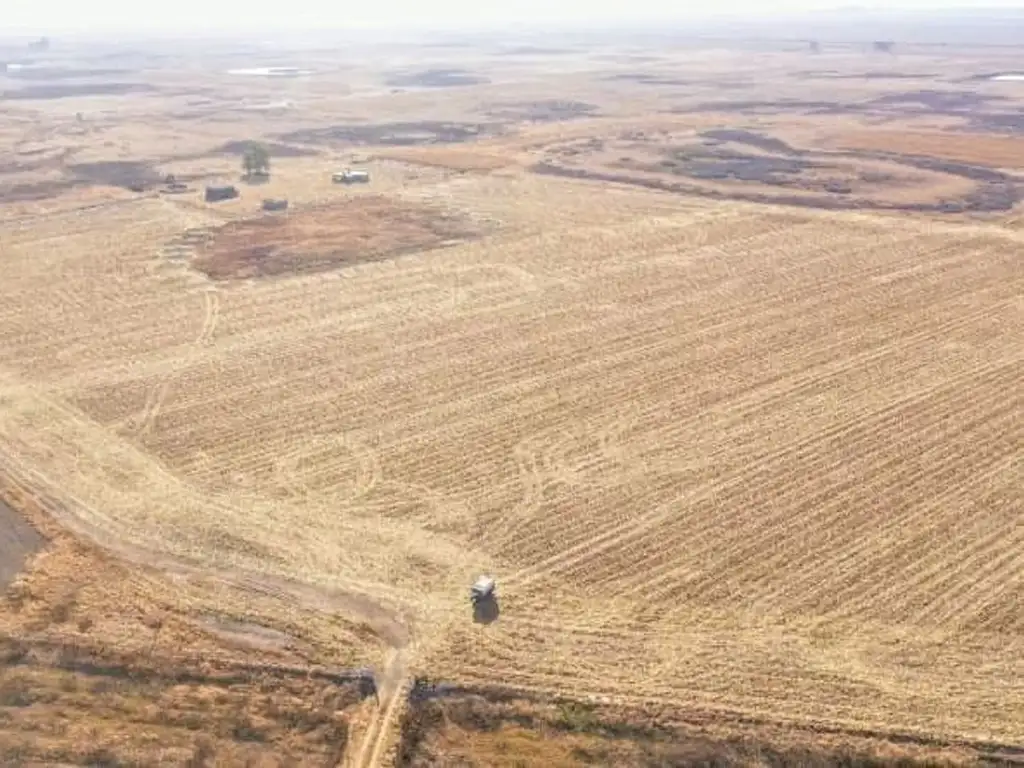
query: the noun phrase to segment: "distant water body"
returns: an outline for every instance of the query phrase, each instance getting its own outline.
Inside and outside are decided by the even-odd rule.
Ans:
[[[227,73],[231,75],[248,76],[281,77],[293,77],[313,74],[313,70],[302,69],[291,67],[259,67],[255,68],[250,68],[230,69]]]

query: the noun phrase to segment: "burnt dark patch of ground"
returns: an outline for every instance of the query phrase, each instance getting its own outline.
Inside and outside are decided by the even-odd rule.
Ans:
[[[602,80],[613,82],[627,82],[639,84],[656,86],[661,85],[681,86],[698,84],[699,81],[679,78],[675,78],[639,72],[628,72],[626,73],[617,73],[605,76]]]
[[[773,723],[742,716],[628,708],[491,688],[442,688],[419,682],[412,690],[403,720],[396,766],[411,768],[457,764],[467,766],[521,765],[615,765],[624,768],[654,768],[658,766],[758,766],[812,768],[904,768],[984,764],[986,756],[1003,753],[1004,745],[974,744],[948,744],[909,735],[777,726]],[[727,726],[712,736],[704,728],[709,725]],[[1023,752],[1011,746],[1011,754]]]
[[[790,155],[799,153],[798,151],[780,139],[741,129],[715,129],[701,132],[702,137],[725,142],[744,144],[767,151]]]
[[[813,169],[824,168],[823,164],[799,159],[747,154],[725,150],[713,151],[690,147],[677,150],[670,150],[660,162],[646,166],[640,166],[640,170],[672,173],[699,180],[744,181],[782,186],[789,185],[797,186],[802,172]]]
[[[8,159],[0,160],[0,176],[7,174],[20,173],[45,169],[58,169],[63,167],[76,150],[72,149],[66,149],[55,151],[45,148],[29,150],[22,150],[13,155]]]
[[[466,86],[490,83],[490,79],[463,69],[453,68],[436,68],[414,72],[393,74],[386,79],[386,84],[393,87],[417,87],[440,88]]]
[[[530,102],[521,102],[495,105],[485,113],[490,117],[502,120],[540,122],[556,122],[598,115],[599,107],[593,104],[578,101],[550,99]]]
[[[41,548],[45,542],[44,538],[31,526],[8,506],[4,501],[0,500],[0,592],[7,588],[23,566],[26,559]]]
[[[227,142],[216,149],[214,153],[242,157],[250,147],[256,145],[262,145],[272,157],[308,157],[320,154],[317,150],[287,144],[272,142],[261,142],[246,140],[236,140]]]
[[[47,81],[102,77],[111,78],[122,78],[136,74],[138,70],[118,68],[81,68],[59,67],[27,67],[18,69],[7,69],[7,77],[15,80],[36,81]]]
[[[969,126],[971,130],[995,133],[1014,134],[1024,133],[1024,112],[1007,112],[1005,113],[975,113],[969,115]]]
[[[406,146],[469,142],[485,136],[499,134],[502,129],[501,125],[473,123],[433,121],[399,122],[339,125],[323,128],[294,131],[278,135],[279,139],[287,143],[319,144]]]
[[[151,164],[143,161],[108,161],[106,162],[82,163],[68,165],[67,169],[74,179],[85,184],[117,187],[137,191],[150,189],[162,183],[164,178]]]
[[[117,96],[134,94],[152,93],[158,91],[155,87],[142,83],[122,83],[54,84],[38,85],[0,92],[0,100],[49,100],[89,96]]]
[[[755,158],[718,155],[710,160],[688,150],[684,156],[669,159],[655,167],[634,169],[667,172],[702,180],[743,180],[830,194],[809,195],[777,194],[736,190],[725,191],[692,184],[630,174],[567,167],[545,160],[532,166],[532,172],[576,179],[625,184],[704,198],[833,210],[870,210],[933,213],[998,212],[1011,210],[1022,198],[1019,188],[1009,177],[991,178],[978,184],[973,191],[959,199],[912,203],[880,201],[854,196],[843,179],[804,181],[796,175],[800,169],[812,167],[805,162],[779,158]],[[940,170],[967,178],[991,171],[935,159],[922,160],[917,158],[914,163],[928,162],[933,170]],[[835,153],[835,155],[893,159],[878,153]]]
[[[42,181],[11,184],[0,184],[0,203],[31,202],[46,200],[54,198],[77,187],[85,187],[89,186],[88,182],[67,178]]]
[[[882,95],[868,103],[868,107],[917,107],[922,110],[937,113],[956,113],[984,108],[995,102],[1006,101],[1006,97],[980,94],[970,91],[926,90]]]
[[[726,100],[710,102],[704,102],[691,106],[673,108],[667,111],[674,114],[694,114],[704,112],[716,112],[750,114],[782,114],[796,112],[803,114],[853,114],[863,110],[857,105],[829,101],[788,99],[781,99],[776,101],[762,100]]]
[[[478,237],[482,232],[463,216],[430,207],[377,196],[360,196],[341,204],[306,210],[285,217],[267,216],[230,222],[206,237],[191,265],[213,280],[221,281],[274,278],[326,272],[346,267],[444,247]]]

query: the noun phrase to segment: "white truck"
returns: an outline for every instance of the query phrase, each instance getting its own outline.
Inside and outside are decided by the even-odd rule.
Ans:
[[[332,182],[337,183],[349,184],[356,183],[368,183],[370,179],[369,172],[364,170],[354,170],[349,169],[339,172],[332,173]]]
[[[487,576],[480,576],[472,586],[470,592],[471,601],[475,604],[494,597],[494,592],[496,584],[494,578]]]

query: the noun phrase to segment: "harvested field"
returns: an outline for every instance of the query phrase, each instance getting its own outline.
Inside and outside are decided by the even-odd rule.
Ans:
[[[362,196],[330,207],[298,212],[281,217],[270,216],[234,221],[213,232],[191,264],[215,281],[315,273],[450,245],[477,235],[465,218],[436,208],[377,197]]]
[[[211,291],[152,273],[155,245],[174,226],[160,200],[68,218],[56,244],[23,230],[7,238],[6,254],[16,278],[3,283],[10,326],[0,434],[4,462],[62,502],[60,520],[100,540],[163,552],[163,557],[355,592],[407,612],[419,664],[440,679],[592,694],[639,705],[639,699],[749,714],[769,712],[780,724],[824,719],[854,729],[899,729],[933,737],[1019,740],[1024,670],[1010,647],[1022,626],[1016,587],[1020,569],[1019,387],[1024,361],[1015,329],[1021,326],[1019,242],[997,230],[851,215],[712,208],[645,214],[641,191],[615,193],[559,180],[473,177],[450,189],[457,205],[513,211],[513,201],[575,195],[576,213],[548,218],[543,234],[515,230],[438,253],[351,267],[333,280],[264,281]],[[462,594],[476,570],[498,573],[502,616],[490,625],[473,623]],[[110,227],[133,221],[136,235],[98,262],[93,257]],[[80,293],[42,291],[56,262],[80,280]]]
[[[949,116],[882,99],[941,88],[936,82],[805,75],[812,55],[745,43],[579,42],[574,54],[496,56],[494,43],[467,38],[443,49],[374,44],[265,53],[219,44],[132,50],[138,78],[158,94],[12,104],[0,117],[5,164],[0,203],[0,495],[39,535],[0,535],[7,587],[0,595],[0,763],[142,765],[665,765],[992,764],[1024,756],[1024,552],[1022,238],[1012,136],[973,153],[961,140],[978,111]],[[228,203],[205,204],[200,184],[173,195],[131,189],[158,177],[233,182],[241,171],[242,136],[270,147],[272,174]],[[950,79],[1013,68],[1012,53],[906,48],[899,67]],[[492,82],[442,91],[381,85],[409,61],[417,70],[463,68]],[[1007,116],[1024,104],[1007,83],[959,84],[961,103],[995,98]],[[840,75],[863,74],[873,60],[850,48],[812,58]],[[685,75],[688,85],[655,87],[626,78],[656,54],[659,76]],[[298,79],[232,76],[256,64],[318,73]],[[100,68],[104,57],[66,42],[52,58]],[[496,598],[471,605],[467,589],[481,573],[497,578]],[[737,111],[693,112],[726,84]],[[331,184],[331,173],[345,167],[367,169],[367,184]],[[262,215],[264,199],[288,200],[288,210]],[[481,115],[502,105],[520,111],[486,123]],[[289,104],[257,114],[239,105]]]

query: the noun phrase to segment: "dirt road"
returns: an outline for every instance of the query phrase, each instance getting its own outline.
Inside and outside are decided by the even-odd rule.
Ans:
[[[346,768],[372,768],[380,765],[389,745],[389,736],[402,711],[408,679],[408,666],[411,654],[408,648],[391,649],[388,656],[378,682],[379,690],[379,702],[372,714],[354,757],[346,761]]]

